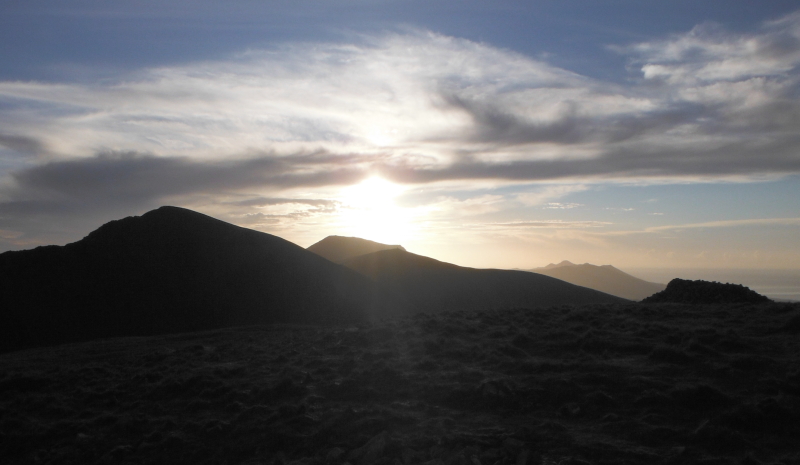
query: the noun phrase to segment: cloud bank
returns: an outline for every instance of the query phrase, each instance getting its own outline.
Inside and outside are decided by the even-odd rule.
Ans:
[[[800,12],[769,23],[751,34],[732,34],[715,25],[700,25],[688,33],[614,49],[630,58],[631,81],[627,86],[594,80],[508,50],[419,30],[359,37],[350,44],[296,43],[265,50],[249,50],[229,59],[144,70],[109,81],[89,83],[0,82],[0,227],[9,238],[21,230],[32,236],[34,218],[57,214],[72,216],[90,211],[135,213],[167,202],[210,205],[229,214],[255,214],[254,207],[296,205],[304,211],[332,212],[337,206],[317,191],[352,184],[373,174],[408,185],[484,182],[496,185],[524,185],[537,182],[566,182],[581,186],[595,182],[679,182],[715,179],[754,179],[800,173],[800,97],[797,68],[800,63]]]

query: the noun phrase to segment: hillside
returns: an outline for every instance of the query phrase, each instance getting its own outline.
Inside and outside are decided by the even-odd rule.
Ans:
[[[24,347],[76,341],[113,336],[151,335],[172,332],[193,331],[247,324],[359,322],[368,318],[371,293],[369,280],[279,237],[235,226],[189,210],[173,207],[163,207],[138,217],[131,217],[107,223],[80,241],[64,246],[51,246],[0,254],[0,351]]]
[[[0,456],[5,464],[226,464],[341,465],[443,464],[594,465],[710,464],[733,465],[800,463],[797,439],[800,435],[800,304],[762,304],[695,306],[671,304],[636,304],[472,312],[449,312],[355,326],[308,327],[280,325],[232,328],[198,333],[140,338],[123,338],[0,354]]]
[[[359,256],[383,250],[396,249],[405,250],[401,245],[389,245],[355,237],[334,236],[329,236],[318,242],[308,247],[307,250],[315,253],[335,263],[341,263],[349,259]]]
[[[364,255],[345,261],[344,265],[374,280],[378,286],[384,311],[390,314],[400,314],[421,312],[432,313],[445,311],[511,308],[532,308],[556,305],[577,305],[603,303],[622,303],[626,300],[549,277],[523,271],[466,268],[418,255],[399,249],[391,249]]]
[[[593,289],[630,300],[638,301],[664,289],[666,285],[645,281],[628,274],[610,265],[596,266],[588,263],[579,265],[574,264],[568,261],[563,261],[558,264],[551,264],[545,267],[529,270],[532,272],[549,276],[577,285]]]

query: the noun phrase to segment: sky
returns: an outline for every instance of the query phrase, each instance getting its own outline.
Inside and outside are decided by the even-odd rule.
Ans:
[[[333,233],[404,245],[410,251],[465,266],[528,269],[563,260],[635,268],[800,269],[800,8],[796,1],[604,1],[228,0],[3,1],[0,5],[0,252],[75,242],[104,223],[166,205],[186,207],[238,225],[276,235],[306,247]]]

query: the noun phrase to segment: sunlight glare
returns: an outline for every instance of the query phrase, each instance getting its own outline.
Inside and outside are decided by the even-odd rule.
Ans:
[[[390,244],[401,244],[404,240],[409,238],[413,230],[412,220],[413,216],[411,210],[398,206],[394,200],[405,191],[404,187],[379,177],[371,177],[358,184],[343,189],[342,201],[347,207],[342,216],[343,225],[348,235]]]

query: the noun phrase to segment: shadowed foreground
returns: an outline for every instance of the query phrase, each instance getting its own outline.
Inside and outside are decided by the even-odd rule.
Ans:
[[[755,305],[699,306],[629,304],[421,315],[367,326],[302,327],[270,326],[226,329],[202,333],[96,341],[68,346],[35,349],[0,355],[0,454],[7,463],[144,463],[471,464],[650,464],[667,463],[746,464],[800,463],[800,305],[770,303]]]

